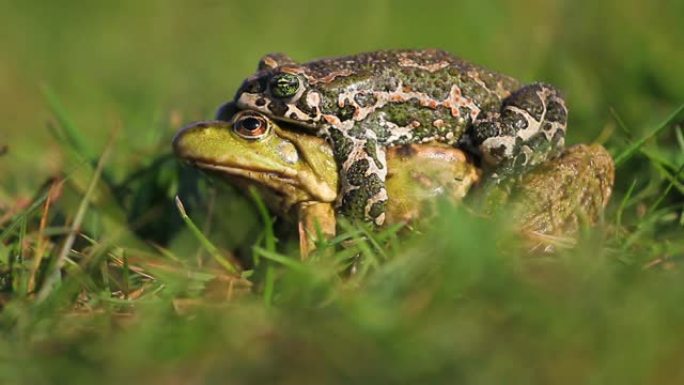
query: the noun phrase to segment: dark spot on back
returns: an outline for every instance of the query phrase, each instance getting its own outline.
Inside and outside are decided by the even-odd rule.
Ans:
[[[350,184],[357,186],[363,185],[366,180],[366,173],[369,167],[369,163],[367,159],[362,159],[353,163],[349,169],[347,173],[347,179]]]
[[[546,120],[551,121],[557,122],[565,124],[567,117],[567,113],[565,109],[561,104],[553,100],[547,101],[547,109],[545,117]]]
[[[352,118],[355,111],[355,110],[354,106],[350,105],[345,105],[344,107],[340,108],[338,115],[339,119],[343,121],[348,120]]]
[[[330,137],[330,141],[333,147],[335,158],[338,163],[341,163],[345,161],[351,152],[353,144],[351,140],[345,136],[340,130],[336,129],[330,129],[329,132]]]
[[[463,106],[458,108],[459,112],[459,115],[469,120],[470,118],[471,109],[467,107]]]
[[[544,111],[544,107],[542,101],[537,92],[542,87],[539,85],[533,85],[531,86],[524,87],[514,93],[505,101],[505,105],[518,107],[526,111],[537,121],[541,120]]]
[[[357,138],[362,139],[366,137],[366,131],[367,129],[361,124],[355,124],[348,132],[349,135],[355,138]]]
[[[357,104],[362,107],[366,107],[373,106],[377,101],[376,97],[371,93],[367,93],[364,92],[356,94],[354,98]]]
[[[372,204],[368,214],[371,218],[375,219],[383,213],[384,213],[386,208],[387,200],[381,200],[383,201],[374,202],[376,203]]]
[[[485,121],[475,125],[471,127],[471,135],[473,144],[478,145],[482,144],[486,139],[493,137],[499,136],[500,126],[497,122]]]
[[[497,158],[502,159],[504,158],[506,147],[505,145],[501,145],[499,146],[491,149],[491,154]]]
[[[555,145],[557,145],[564,137],[564,132],[561,130],[557,130],[554,135],[552,139],[552,143]]]
[[[368,155],[374,162],[377,168],[382,169],[384,168],[384,166],[377,154],[377,144],[375,140],[373,139],[367,139],[365,143],[364,144],[364,150]]]
[[[287,107],[285,103],[281,101],[277,100],[271,100],[273,101],[269,104],[268,109],[276,116],[284,116],[287,110]]]
[[[513,130],[514,131],[527,128],[528,126],[528,122],[525,116],[519,112],[508,109],[506,109],[502,112],[501,120],[506,128],[510,128],[511,133],[506,133],[506,135],[510,134],[514,134]]]
[[[404,158],[408,158],[413,156],[416,152],[413,146],[411,145],[403,145],[396,148],[396,152],[400,157]]]

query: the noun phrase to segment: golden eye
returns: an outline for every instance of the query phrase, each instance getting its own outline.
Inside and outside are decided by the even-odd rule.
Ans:
[[[245,115],[237,118],[234,123],[233,128],[236,133],[241,137],[248,139],[259,139],[265,136],[269,130],[269,125],[267,121],[264,117],[252,115]]]

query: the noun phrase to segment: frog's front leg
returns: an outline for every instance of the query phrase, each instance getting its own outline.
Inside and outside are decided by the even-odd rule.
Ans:
[[[305,259],[315,250],[317,241],[322,240],[318,237],[325,239],[330,239],[335,236],[336,224],[335,212],[331,204],[327,202],[305,202],[297,206],[298,216],[298,226],[300,245],[300,258]]]
[[[349,122],[351,127],[333,127],[328,130],[328,136],[331,140],[339,170],[340,180],[340,193],[338,197],[337,206],[340,213],[348,218],[367,221],[379,226],[384,223],[386,206],[388,197],[385,183],[387,175],[386,154],[384,147],[378,143],[375,132],[367,128],[362,128],[359,122],[353,123]]]
[[[557,90],[550,85],[536,83],[519,88],[503,101],[501,109],[498,113],[491,114],[475,121],[470,131],[470,138],[487,165],[503,170],[515,168],[519,171],[523,169],[540,163],[558,154],[563,147],[567,121],[567,109],[564,101]]]

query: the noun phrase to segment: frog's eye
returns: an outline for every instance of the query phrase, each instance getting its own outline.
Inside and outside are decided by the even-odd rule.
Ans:
[[[300,87],[300,82],[299,77],[293,74],[285,73],[281,73],[272,77],[270,81],[270,89],[272,95],[278,98],[288,98],[292,97],[296,95]]]
[[[265,118],[259,116],[249,115],[237,117],[233,125],[233,128],[237,135],[246,139],[251,139],[253,140],[262,138],[269,132],[269,125]]]

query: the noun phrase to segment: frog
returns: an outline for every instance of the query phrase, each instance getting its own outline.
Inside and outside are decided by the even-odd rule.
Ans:
[[[462,150],[437,142],[391,146],[387,151],[387,189],[390,196],[386,209],[387,223],[412,223],[435,214],[433,202],[441,198],[456,204],[469,203],[473,195],[484,198],[487,203],[482,210],[491,213],[495,207],[509,214],[522,233],[534,236],[575,234],[583,222],[592,224],[600,219],[611,195],[614,181],[614,165],[610,154],[600,145],[574,145],[564,150],[559,156],[548,160],[510,180],[515,182],[505,186],[483,183],[483,172],[471,156]],[[340,176],[332,145],[320,137],[303,132],[256,111],[244,110],[235,113],[231,119],[194,122],[179,130],[173,141],[173,149],[178,158],[193,166],[218,176],[242,188],[253,187],[258,189],[271,209],[281,217],[293,219],[297,223],[300,240],[300,252],[303,257],[309,255],[320,237],[331,238],[335,233],[340,209],[335,204],[340,193]]]
[[[382,225],[386,218],[386,206],[390,198],[386,185],[388,169],[387,150],[395,146],[436,142],[462,149],[477,157],[491,179],[497,182],[518,174],[560,154],[564,146],[567,118],[567,107],[559,91],[546,83],[525,84],[512,77],[494,72],[438,49],[400,49],[369,52],[344,57],[326,58],[300,64],[285,54],[266,54],[259,62],[256,73],[245,79],[233,99],[218,109],[217,119],[224,120],[236,110],[252,110],[262,112],[272,119],[293,124],[330,142],[339,169],[340,189],[336,205],[342,215]]]
[[[330,144],[320,137],[284,127],[259,112],[246,110],[237,113],[230,121],[220,120],[195,122],[179,130],[173,141],[173,150],[177,157],[190,165],[223,179],[245,191],[251,187],[257,189],[269,208],[280,217],[298,225],[301,256],[309,256],[319,238],[330,238],[335,235],[339,210],[335,206],[339,191],[338,167]],[[412,223],[434,212],[434,201],[441,198],[458,204],[481,178],[481,171],[464,151],[439,143],[411,144],[393,147],[387,151],[388,174],[387,187],[392,196],[386,208],[387,219],[386,225]]]

